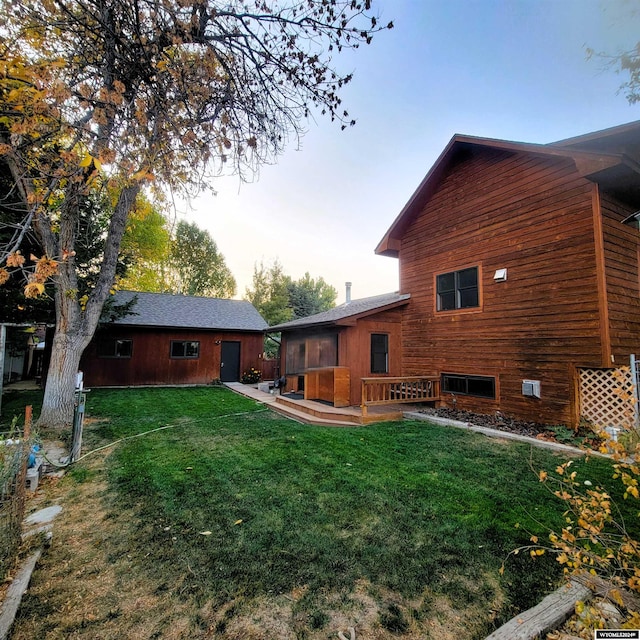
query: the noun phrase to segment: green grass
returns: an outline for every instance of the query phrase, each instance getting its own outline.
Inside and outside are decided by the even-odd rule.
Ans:
[[[343,429],[304,426],[261,410],[258,404],[222,389],[94,391],[88,403],[91,415],[111,418],[100,430],[102,438],[119,438],[172,423],[179,426],[120,444],[112,458],[111,477],[124,501],[137,508],[141,525],[139,542],[155,560],[149,563],[165,573],[168,585],[185,571],[192,571],[191,591],[199,595],[224,601],[240,593],[246,596],[287,592],[300,585],[309,585],[311,594],[330,589],[349,589],[359,578],[411,598],[427,588],[465,603],[480,598],[491,600],[495,586],[486,576],[495,576],[509,551],[528,542],[526,530],[544,537],[547,528],[561,526],[561,505],[540,484],[530,466],[530,457],[535,468],[555,468],[559,459],[547,452],[521,445],[506,444],[464,431],[414,421]],[[536,602],[559,575],[559,567],[547,557],[535,561],[517,556],[509,563],[502,583],[510,595],[502,617]],[[607,478],[606,463],[589,462],[589,471]]]
[[[538,481],[533,469],[554,469],[561,459],[543,449],[500,441],[458,429],[411,421],[341,429],[302,425],[267,411],[261,405],[221,388],[93,390],[86,406],[92,422],[84,443],[101,444],[163,427],[171,427],[119,443],[108,460],[108,471],[113,490],[111,509],[132,509],[136,519],[113,554],[135,553],[140,571],[149,572],[165,589],[218,605],[244,598],[272,597],[306,586],[305,596],[295,605],[306,612],[309,629],[322,628],[329,618],[326,594],[336,592],[347,598],[357,582],[369,584],[373,593],[397,593],[405,602],[421,596],[421,608],[409,612],[390,601],[380,612],[380,624],[390,632],[403,633],[411,619],[419,621],[439,612],[429,610],[429,604],[444,596],[463,611],[500,602],[494,621],[485,623],[478,636],[538,601],[556,585],[561,567],[548,555],[533,561],[526,553],[510,557],[503,577],[498,570],[510,551],[529,542],[529,531],[544,539],[549,529],[561,527],[563,506]],[[607,461],[593,460],[574,467],[595,483],[607,481],[611,474]]]

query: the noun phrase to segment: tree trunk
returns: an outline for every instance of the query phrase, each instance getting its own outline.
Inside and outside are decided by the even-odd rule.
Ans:
[[[94,334],[104,305],[114,281],[120,246],[128,215],[140,190],[141,183],[137,182],[122,189],[111,218],[98,280],[83,309],[75,296],[69,293],[78,291],[78,282],[73,259],[60,261],[58,273],[54,278],[55,286],[56,326],[41,413],[37,423],[38,427],[63,428],[70,425],[73,420],[75,384],[81,356]],[[69,251],[74,248],[77,218],[72,217],[75,210],[66,212],[69,216],[61,216],[59,235],[61,248]],[[51,232],[46,227],[40,231],[39,237],[46,239]],[[55,247],[49,250],[52,255],[59,253]]]
[[[67,427],[72,424],[74,408],[76,379],[81,356],[85,346],[78,338],[63,332],[56,331],[53,341],[51,356],[46,383],[42,408],[38,423],[38,427],[53,427],[58,428]]]

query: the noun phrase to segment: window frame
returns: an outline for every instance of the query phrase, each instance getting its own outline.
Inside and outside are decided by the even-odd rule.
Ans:
[[[133,354],[133,339],[127,338],[105,337],[98,340],[96,352],[98,358],[107,359],[130,359]],[[118,345],[129,344],[128,352],[123,355],[118,347]],[[106,353],[104,349],[105,345],[112,345],[114,349],[109,349],[110,353]]]
[[[482,306],[481,277],[482,273],[481,264],[476,264],[453,270],[437,273],[434,275],[435,305],[435,309],[437,313],[449,313],[472,312],[480,310]],[[464,276],[465,272],[469,272],[475,269],[475,287],[466,285],[460,281]],[[463,307],[463,297],[471,291],[475,291],[475,304],[465,304]],[[443,290],[441,287],[441,283],[445,277],[453,277],[453,286]],[[444,295],[453,296],[453,306],[448,306],[443,309],[443,299]]]
[[[200,355],[200,340],[170,340],[170,349],[169,351],[170,359],[189,360],[194,360],[199,359]],[[174,353],[174,346],[180,344],[184,346],[183,355],[178,355]],[[195,355],[190,355],[187,353],[187,349],[186,345],[197,345],[196,351]]]
[[[464,374],[445,372],[440,373],[441,385],[441,389],[442,393],[449,393],[453,394],[486,399],[493,400],[497,399],[497,390],[496,377],[494,376],[471,374]],[[470,391],[469,388],[469,382],[476,383],[490,383],[492,390],[492,395]],[[464,383],[464,389],[451,389],[448,383],[451,379]]]
[[[370,374],[389,374],[389,333],[372,332],[370,335]],[[380,337],[384,338],[384,351],[374,351],[374,337]],[[384,353],[384,371],[374,367],[374,359],[376,355],[379,356]]]

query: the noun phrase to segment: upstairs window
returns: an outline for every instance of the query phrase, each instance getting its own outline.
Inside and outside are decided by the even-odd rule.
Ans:
[[[371,334],[371,373],[380,374],[385,374],[389,372],[389,338],[388,334]]]
[[[132,340],[128,339],[102,338],[98,343],[98,357],[103,358],[131,358],[132,354]]]
[[[438,275],[436,279],[437,299],[437,311],[446,311],[479,307],[478,267],[472,267],[461,270]]]
[[[199,356],[199,341],[171,341],[170,352],[171,358],[178,358],[197,359]]]

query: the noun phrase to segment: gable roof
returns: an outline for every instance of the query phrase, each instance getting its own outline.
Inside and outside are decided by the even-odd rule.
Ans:
[[[571,158],[575,162],[577,171],[584,177],[599,183],[627,200],[640,201],[640,164],[620,151],[619,141],[621,136],[630,136],[632,131],[635,137],[640,137],[640,121],[610,131],[608,137],[603,131],[599,137],[598,132],[570,140],[547,144],[534,144],[468,136],[456,134],[452,138],[375,249],[376,254],[397,257],[402,236],[410,223],[433,195],[456,157],[466,148],[487,149],[542,156]]]
[[[278,332],[283,330],[307,328],[314,326],[347,325],[355,324],[357,319],[406,304],[411,294],[402,294],[395,292],[350,301],[324,312],[286,322],[269,328],[268,332]]]
[[[118,326],[138,326],[164,328],[248,331],[263,331],[268,325],[252,304],[248,301],[129,291],[118,291],[114,297],[115,304],[122,305],[137,296],[137,301],[132,309],[133,313],[108,324]]]

